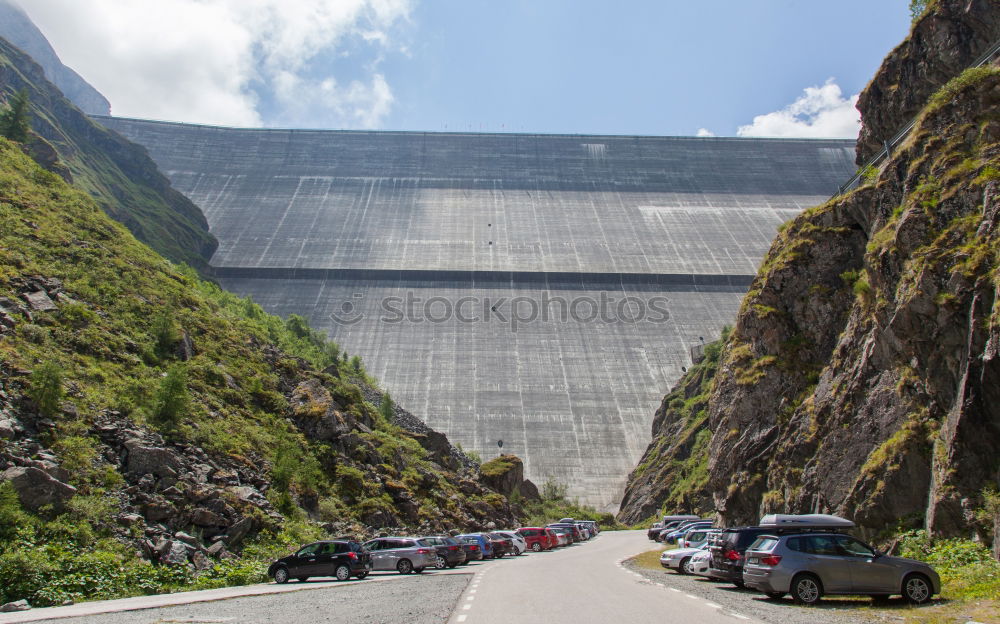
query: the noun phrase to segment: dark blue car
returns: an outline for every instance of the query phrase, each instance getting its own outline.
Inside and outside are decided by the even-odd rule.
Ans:
[[[472,534],[463,534],[457,536],[454,538],[462,542],[478,544],[482,553],[483,558],[492,558],[493,554],[493,550],[490,540],[482,534],[474,533]]]

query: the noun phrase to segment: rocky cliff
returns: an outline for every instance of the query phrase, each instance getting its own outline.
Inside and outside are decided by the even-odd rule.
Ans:
[[[43,68],[19,49],[0,38],[0,99],[6,100],[15,92],[25,88],[30,97],[32,130],[42,142],[35,147],[42,163],[59,163],[79,187],[91,194],[111,217],[125,225],[135,236],[172,261],[185,263],[204,271],[217,244],[200,209],[172,187],[143,148],[92,121],[46,78]]]
[[[621,518],[636,522],[663,504],[675,510],[709,495],[722,523],[753,523],[765,512],[833,512],[853,519],[870,535],[900,527],[925,526],[940,535],[991,532],[980,513],[985,490],[1000,484],[1000,411],[995,400],[1000,377],[996,302],[1000,246],[997,229],[1000,182],[1000,73],[996,66],[968,71],[941,87],[908,75],[899,59],[939,58],[938,39],[918,35],[933,26],[936,32],[958,32],[940,26],[956,15],[977,15],[977,23],[996,25],[1000,5],[941,0],[914,26],[914,34],[890,55],[872,85],[898,85],[880,103],[872,86],[862,107],[867,136],[881,135],[879,128],[904,118],[901,88],[925,93],[917,126],[902,145],[856,190],[805,212],[782,228],[744,302],[712,380],[699,435],[711,436],[706,451],[707,477],[668,498],[634,476]],[[677,445],[679,421],[661,419],[652,444],[669,450],[653,459],[662,464]],[[680,388],[695,382],[689,375]]]

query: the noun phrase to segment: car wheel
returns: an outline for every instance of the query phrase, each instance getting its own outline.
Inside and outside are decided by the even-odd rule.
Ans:
[[[274,575],[274,579],[275,583],[280,584],[284,584],[288,582],[289,578],[289,574],[287,568],[281,567],[275,571]]]
[[[456,561],[456,563],[451,563],[446,566],[450,569],[453,569],[457,567],[459,565]]]
[[[778,600],[782,599],[785,594],[784,592],[766,592],[767,598],[771,600]]]
[[[340,565],[335,569],[335,573],[334,575],[337,581],[345,581],[349,579],[351,575],[349,566],[345,565]]]
[[[685,573],[690,575],[694,573],[694,564],[691,558],[687,558],[682,564],[682,568]]]
[[[677,569],[678,573],[684,575],[690,573],[688,569],[690,562],[690,557],[682,559]]]
[[[360,580],[363,579],[367,577],[369,573],[366,571],[364,572],[359,573],[355,576]]]
[[[732,583],[737,587],[741,589],[745,588],[745,583],[741,580],[733,580]]]
[[[422,567],[418,568],[413,568],[413,572],[417,574],[420,574],[426,569]]]
[[[920,574],[911,574],[906,577],[903,582],[902,591],[903,596],[906,601],[912,604],[922,604],[930,600],[932,593],[932,588],[928,579],[924,576]]]
[[[521,556],[522,555],[524,551],[518,548],[519,549],[516,549],[515,553],[517,556]]]
[[[447,563],[444,557],[438,555],[435,559],[434,567],[437,569],[443,569],[447,567]]]
[[[534,552],[538,552],[542,551],[542,547],[540,543],[538,542],[534,542],[531,547]]]
[[[791,584],[791,591],[793,599],[797,604],[808,605],[814,605],[822,598],[822,589],[819,579],[810,574],[800,574],[794,578]]]
[[[409,574],[413,571],[413,567],[411,562],[406,559],[401,559],[397,564],[397,571],[401,574]]]

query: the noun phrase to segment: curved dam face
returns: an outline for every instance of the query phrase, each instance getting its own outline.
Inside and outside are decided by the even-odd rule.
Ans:
[[[97,120],[145,147],[176,187],[202,208],[220,245],[212,261],[220,283],[280,315],[301,314],[364,362],[399,403],[485,460],[497,455],[499,446],[524,458],[527,476],[541,485],[549,478],[567,485],[571,498],[615,511],[627,476],[648,444],[652,417],[661,398],[691,362],[691,347],[715,338],[734,315],[779,224],[828,198],[853,172],[854,141],[229,129],[103,117]]]

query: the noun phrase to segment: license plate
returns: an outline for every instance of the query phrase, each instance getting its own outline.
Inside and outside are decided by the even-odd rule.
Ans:
[[[755,564],[759,563],[759,558],[755,557],[751,557],[746,561],[750,564]]]

